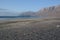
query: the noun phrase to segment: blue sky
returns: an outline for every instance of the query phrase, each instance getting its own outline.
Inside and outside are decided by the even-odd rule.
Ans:
[[[0,0],[0,8],[5,9],[11,10],[19,12],[28,11],[37,11],[41,9],[42,8],[51,6],[55,5],[59,5],[60,4],[60,0]]]

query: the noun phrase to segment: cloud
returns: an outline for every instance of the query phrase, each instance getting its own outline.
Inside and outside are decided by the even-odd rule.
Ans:
[[[0,16],[17,16],[19,14],[17,12],[11,11],[7,9],[0,8]]]
[[[7,9],[6,9],[0,8],[0,10],[9,10]]]

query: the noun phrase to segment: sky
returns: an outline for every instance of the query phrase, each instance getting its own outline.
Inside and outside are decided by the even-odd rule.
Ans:
[[[60,0],[0,0],[0,8],[3,9],[7,9],[13,11],[19,12],[30,11],[37,11],[41,9],[42,8],[51,6],[56,5],[60,5]]]

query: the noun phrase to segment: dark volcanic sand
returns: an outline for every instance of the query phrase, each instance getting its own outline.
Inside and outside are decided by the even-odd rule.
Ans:
[[[0,40],[60,40],[60,27],[56,27],[56,25],[60,25],[60,22],[47,22],[43,23],[37,22],[39,23],[34,23],[26,27],[17,28],[9,29],[0,30]]]

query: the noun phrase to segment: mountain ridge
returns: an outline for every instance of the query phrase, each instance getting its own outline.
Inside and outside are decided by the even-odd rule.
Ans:
[[[60,17],[60,5],[56,5],[58,6],[53,6],[44,8],[39,10],[36,12],[31,11],[23,12],[17,15],[16,15],[17,13],[7,11],[6,9],[6,12],[5,9],[0,9],[3,10],[4,10],[4,11],[0,11],[0,15],[6,16],[7,13],[7,16],[10,16],[8,15],[13,16],[14,14],[19,17]],[[10,15],[10,13],[11,13],[11,14]]]
[[[60,17],[60,5],[56,6],[53,6],[44,8],[36,12],[26,12],[20,14],[25,16],[27,15],[32,16],[46,17]],[[25,14],[25,15],[24,15],[24,14]]]

